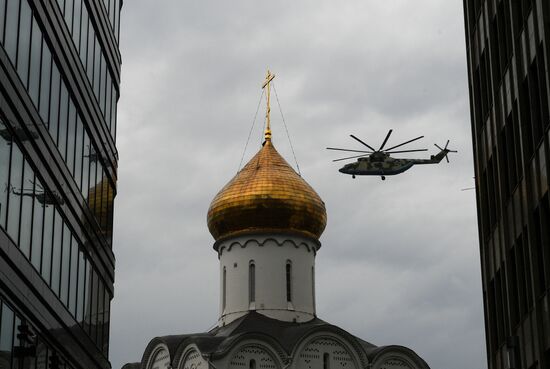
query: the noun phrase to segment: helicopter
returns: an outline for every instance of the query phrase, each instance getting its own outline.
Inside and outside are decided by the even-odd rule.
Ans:
[[[16,136],[18,136],[21,141],[34,140],[39,138],[39,135],[30,128],[28,133],[21,127],[17,127],[13,129]],[[6,126],[5,123],[0,120],[0,125],[4,127],[0,129],[0,136],[6,141],[8,146],[12,144],[13,140],[13,135],[10,131]]]
[[[36,192],[32,189],[22,189],[18,192],[14,186],[10,186],[9,190],[12,194],[17,195],[22,197],[27,196],[36,199],[43,207],[47,207],[49,205],[57,205],[55,204],[64,205],[64,199],[60,195],[55,192],[47,190],[38,183],[36,183],[33,181],[29,180],[30,183],[38,188],[40,192]]]
[[[443,148],[436,144],[434,145],[441,151],[435,155],[431,155],[429,159],[397,159],[390,156],[392,154],[428,151],[427,149],[395,150],[400,147],[418,140],[425,136],[420,136],[389,148],[384,149],[393,131],[394,130],[390,129],[379,149],[377,150],[352,134],[350,137],[367,147],[370,151],[362,150],[357,150],[327,147],[328,150],[332,150],[349,152],[362,153],[358,155],[333,160],[333,162],[358,158],[355,163],[347,164],[338,170],[339,172],[351,175],[353,179],[358,175],[369,175],[380,176],[383,181],[389,175],[396,175],[405,172],[414,165],[425,164],[438,164],[444,157],[449,163],[448,153],[455,153],[458,151],[448,149],[449,139]]]

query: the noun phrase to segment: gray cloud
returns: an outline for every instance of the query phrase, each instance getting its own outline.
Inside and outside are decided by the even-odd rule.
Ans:
[[[216,322],[218,305],[218,263],[206,225],[206,213],[211,199],[236,173],[261,92],[260,86],[268,66],[277,74],[275,84],[303,176],[326,202],[329,220],[317,258],[317,305],[319,316],[374,344],[404,344],[416,350],[434,368],[486,368],[474,191],[459,191],[473,185],[473,176],[462,5],[461,1],[420,0],[350,1],[337,4],[329,1],[282,1],[271,3],[242,0],[227,2],[165,0],[161,2],[136,0],[125,3],[122,13],[121,47],[123,58],[122,94],[119,106],[118,145],[120,153],[119,184],[115,213],[116,282],[112,313],[110,358],[115,369],[127,362],[140,360],[147,341],[157,335],[205,331]],[[341,164],[330,161],[339,156],[325,150],[326,146],[359,147],[348,135],[354,133],[376,147],[391,127],[395,130],[391,142],[398,143],[423,134],[427,137],[413,147],[434,149],[433,143],[444,144],[448,138],[459,153],[451,156],[451,164],[419,167],[383,182],[378,178],[351,178],[336,172]],[[276,104],[272,109],[275,146],[290,164],[295,163]],[[259,148],[265,107],[261,106],[245,156],[245,163]]]

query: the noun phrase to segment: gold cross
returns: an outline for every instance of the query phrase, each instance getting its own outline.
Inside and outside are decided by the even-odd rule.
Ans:
[[[268,68],[268,70],[266,76],[266,78],[262,86],[263,90],[266,86],[267,88],[267,98],[266,119],[266,127],[264,135],[266,141],[271,141],[270,117],[270,85],[271,81],[275,78],[275,75],[271,73]]]

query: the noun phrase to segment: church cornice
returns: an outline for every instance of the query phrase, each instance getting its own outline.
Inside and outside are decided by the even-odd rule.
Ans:
[[[271,232],[248,234],[245,241],[243,241],[244,237],[240,239],[235,239],[231,240],[233,237],[218,241],[215,243],[213,248],[217,251],[220,257],[224,250],[230,251],[233,247],[238,246],[242,248],[246,248],[250,244],[261,246],[264,246],[267,242],[272,241],[281,247],[288,243],[292,244],[295,248],[304,247],[310,252],[313,251],[315,254],[321,247],[319,240],[312,238],[306,238],[311,244],[304,241],[296,241],[296,235],[300,238],[305,238],[303,235],[298,235],[294,233],[279,233],[274,234]]]

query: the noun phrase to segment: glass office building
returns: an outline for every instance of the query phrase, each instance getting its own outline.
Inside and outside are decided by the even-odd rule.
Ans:
[[[116,194],[117,169],[116,128],[117,103],[119,92],[121,58],[118,45],[121,0],[0,0],[0,369],[111,368],[108,358],[110,302],[113,296],[114,266],[115,260],[112,249],[113,201]]]
[[[490,369],[550,369],[550,217],[548,168],[550,168],[550,100],[550,63],[550,2],[546,0],[464,0],[464,7],[469,79],[471,115],[477,194],[477,202],[488,363]]]

